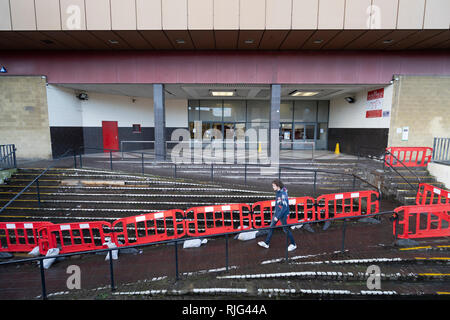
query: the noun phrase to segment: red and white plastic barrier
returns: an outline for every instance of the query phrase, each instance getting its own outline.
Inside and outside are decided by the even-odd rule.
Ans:
[[[229,232],[242,231],[251,229],[251,209],[249,205],[245,204],[229,204],[227,205],[220,205],[196,207],[191,208],[186,210],[185,218],[187,234],[192,237],[219,234]]]
[[[287,224],[296,224],[296,223],[312,221],[316,220],[315,199],[311,197],[299,197],[297,198],[289,198],[289,203],[290,211],[289,215],[287,219]],[[275,202],[270,200],[268,201],[263,201],[257,202],[252,205],[252,209],[253,215],[252,222],[253,228],[262,228],[269,227],[274,212]]]
[[[0,251],[13,252],[30,251],[39,244],[40,254],[46,254],[49,249],[57,248],[61,254],[108,248],[106,243],[114,243],[117,247],[163,241],[181,238],[186,236],[193,237],[206,236],[269,227],[276,201],[260,201],[251,206],[247,204],[235,204],[194,207],[185,211],[176,209],[117,219],[112,224],[104,221],[97,221],[81,223],[54,224],[47,222],[10,222],[0,223],[0,239],[2,243]],[[379,193],[374,191],[358,191],[324,195],[316,199],[309,197],[289,198],[290,213],[287,220],[288,225],[333,218],[357,217],[379,212]],[[407,206],[397,208],[394,212],[402,214],[402,219],[394,222],[394,229],[401,224],[405,231],[398,237],[426,237],[450,235],[448,228],[450,204],[433,205]],[[432,186],[423,184],[418,194],[418,203],[424,199]],[[441,195],[441,199],[448,201],[448,191],[441,190],[433,193]],[[416,219],[414,225],[410,219]],[[410,230],[414,226],[414,231]]]
[[[444,204],[450,204],[450,192],[446,190],[436,187],[426,183],[420,183],[416,197],[416,204],[419,205]]]
[[[95,222],[59,224],[52,224],[40,227],[38,231],[39,237],[39,249],[40,253],[45,255],[49,249],[58,248],[60,254],[102,249],[107,248],[104,244],[108,236],[112,241],[111,228],[111,224],[104,221],[93,221]]]
[[[114,232],[114,241],[118,247],[124,246],[149,243],[174,239],[182,237],[186,234],[184,219],[184,213],[182,210],[174,209],[161,212],[147,214],[117,219],[112,225]]]
[[[385,164],[388,164],[393,167],[403,167],[403,165],[407,167],[426,167],[431,160],[433,149],[428,147],[390,147],[386,149],[390,154],[386,153],[385,158]],[[402,163],[398,162],[399,159]]]
[[[450,204],[444,205],[427,205],[405,206],[399,207],[394,210],[397,217],[393,224],[393,234],[402,239],[420,238],[439,237],[445,237],[450,236]]]
[[[348,217],[359,216],[377,213],[379,212],[379,193],[374,191],[359,191],[355,192],[349,192],[324,195],[317,197],[317,218],[320,220],[324,219]]]
[[[0,222],[0,252],[27,252],[32,251],[34,247],[38,246],[39,242],[38,229],[44,226],[53,225],[49,222],[6,222],[4,223]]]

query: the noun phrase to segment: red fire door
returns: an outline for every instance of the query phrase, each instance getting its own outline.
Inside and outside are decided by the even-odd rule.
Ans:
[[[104,152],[108,152],[111,150],[119,150],[118,131],[118,122],[116,121],[102,121],[103,140],[103,144]]]

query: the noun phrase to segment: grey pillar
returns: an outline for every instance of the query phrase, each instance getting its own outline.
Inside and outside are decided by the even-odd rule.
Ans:
[[[154,132],[155,148],[154,146],[155,154],[155,158],[160,161],[165,160],[166,153],[165,134],[165,107],[164,88],[164,84],[154,84],[153,87],[154,114]]]
[[[281,85],[273,84],[271,87],[271,97],[270,120],[270,157],[272,166],[279,163],[279,155],[280,145],[279,138],[280,116],[281,90]]]

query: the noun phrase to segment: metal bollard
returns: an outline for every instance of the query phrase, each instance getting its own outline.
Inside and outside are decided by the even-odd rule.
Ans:
[[[36,181],[36,185],[37,191],[36,189],[37,194],[38,206],[40,209],[41,205],[40,192],[39,183],[39,179],[37,179]]]
[[[175,258],[176,278],[177,282],[179,279],[178,262],[178,249],[177,242],[176,240],[174,244],[175,246]]]
[[[42,299],[45,300],[47,299],[46,291],[45,276],[43,262],[44,259],[41,259],[40,262],[40,271],[41,277],[42,295]]]
[[[110,266],[110,273],[111,287],[111,291],[115,291],[114,275],[113,268],[113,263],[112,250],[109,250]]]
[[[342,237],[342,241],[341,252],[344,252],[345,248],[345,240],[346,224],[346,219],[344,219],[343,222]]]

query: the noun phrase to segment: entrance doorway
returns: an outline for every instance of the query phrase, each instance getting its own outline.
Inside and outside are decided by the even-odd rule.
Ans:
[[[294,123],[294,132],[293,139],[294,139],[292,147],[294,149],[300,150],[305,149],[311,149],[311,144],[306,144],[306,142],[313,142],[315,143],[317,138],[316,134],[317,130],[317,123]]]
[[[118,122],[116,121],[102,121],[103,144],[104,152],[108,152],[111,150],[119,150],[118,131]]]

